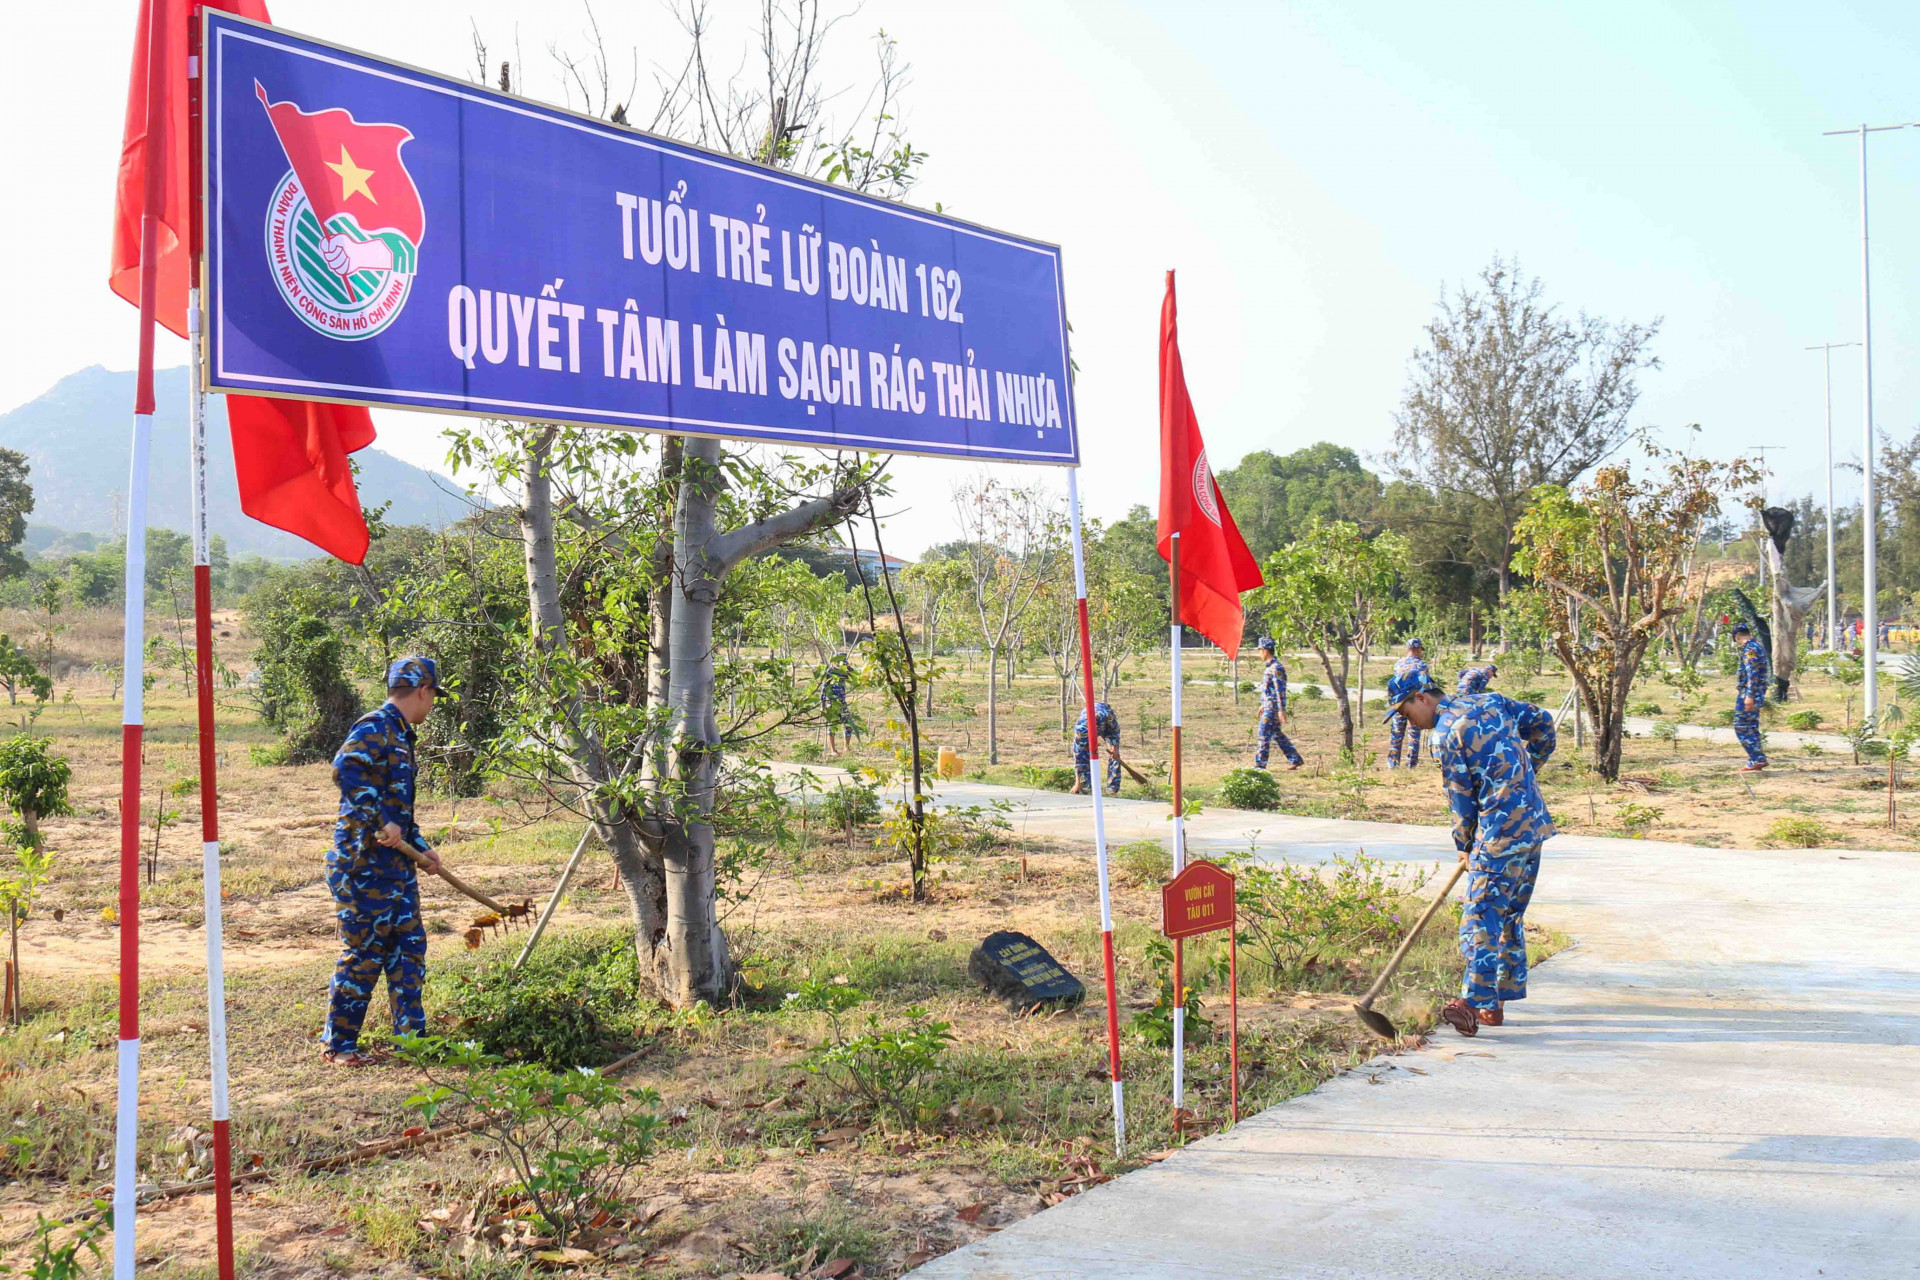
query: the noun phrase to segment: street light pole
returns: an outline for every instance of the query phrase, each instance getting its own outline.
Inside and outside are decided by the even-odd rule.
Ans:
[[[1825,369],[1826,468],[1826,559],[1827,581],[1827,650],[1831,653],[1838,652],[1837,584],[1836,580],[1833,478],[1833,453],[1831,379],[1831,350],[1860,345],[1854,342],[1811,345],[1806,350],[1822,350]]]
[[[1828,131],[1825,136],[1857,134],[1859,151],[1860,219],[1862,293],[1863,405],[1862,497],[1863,569],[1862,629],[1864,669],[1863,694],[1863,718],[1877,718],[1878,648],[1876,518],[1872,392],[1871,320],[1867,156],[1868,134],[1905,128],[1909,125],[1869,126],[1862,124],[1853,129]]]

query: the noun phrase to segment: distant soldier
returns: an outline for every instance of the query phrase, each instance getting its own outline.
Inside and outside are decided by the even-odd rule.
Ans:
[[[819,679],[819,698],[829,736],[829,749],[838,753],[840,749],[836,744],[836,730],[844,737],[846,749],[850,750],[853,738],[858,730],[858,723],[849,706],[847,690],[854,677],[847,653],[837,653],[822,669]]]
[[[421,998],[427,943],[421,919],[415,862],[404,850],[413,848],[428,871],[439,872],[439,858],[426,844],[415,819],[415,730],[432,711],[438,690],[435,661],[415,656],[395,660],[387,674],[388,698],[383,705],[354,724],[332,763],[341,801],[325,878],[335,903],[342,949],[330,987],[328,1022],[323,1032],[324,1057],[331,1063],[358,1068],[371,1060],[359,1050],[359,1036],[374,986],[385,974],[396,1034],[425,1032]]]
[[[1749,758],[1742,772],[1759,772],[1770,763],[1762,747],[1759,712],[1765,700],[1769,676],[1769,665],[1764,649],[1754,637],[1748,623],[1742,620],[1733,627],[1733,638],[1740,647],[1733,725],[1737,739]]]
[[[1408,640],[1406,655],[1397,661],[1392,673],[1392,681],[1411,680],[1416,675],[1423,677],[1425,683],[1431,683],[1431,678],[1424,656],[1423,642],[1418,637]],[[1389,717],[1390,734],[1388,756],[1388,769],[1399,769],[1404,738],[1410,730],[1406,717],[1396,712]],[[1413,726],[1407,766],[1410,770],[1418,766],[1423,730]]]
[[[1121,784],[1120,729],[1118,717],[1111,706],[1103,701],[1096,701],[1094,708],[1099,737],[1108,746],[1106,768],[1106,794],[1118,796]],[[1083,710],[1076,723],[1073,742],[1076,778],[1071,794],[1089,793],[1092,786],[1090,748],[1087,717]]]
[[[1542,843],[1556,831],[1536,781],[1536,772],[1553,753],[1557,739],[1551,712],[1495,693],[1446,697],[1424,672],[1392,678],[1386,695],[1391,711],[1434,733],[1433,752],[1454,818],[1453,834],[1460,861],[1469,869],[1458,939],[1465,964],[1460,995],[1443,1008],[1440,1016],[1464,1036],[1475,1035],[1480,1026],[1502,1026],[1505,1002],[1525,999],[1528,970],[1524,917],[1539,871]]]
[[[1461,695],[1484,693],[1488,691],[1488,686],[1497,673],[1497,662],[1490,661],[1484,664],[1467,667],[1460,674],[1456,692]]]
[[[1259,744],[1253,767],[1267,769],[1271,746],[1278,745],[1288,761],[1290,770],[1298,770],[1303,764],[1302,758],[1283,730],[1283,724],[1287,716],[1287,671],[1277,656],[1275,640],[1262,636],[1257,643],[1264,657],[1261,712],[1259,724]]]

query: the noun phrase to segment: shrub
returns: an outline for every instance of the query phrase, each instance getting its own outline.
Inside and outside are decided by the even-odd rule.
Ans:
[[[1237,691],[1244,694],[1255,692],[1255,686],[1253,682],[1249,680],[1240,680],[1237,685]]]
[[[1151,838],[1129,842],[1109,851],[1109,862],[1122,877],[1141,887],[1156,887],[1170,878],[1172,866],[1171,854],[1160,841]]]
[[[1358,852],[1352,858],[1336,857],[1331,863],[1332,877],[1324,877],[1313,867],[1235,859],[1236,897],[1244,927],[1239,940],[1273,971],[1275,983],[1298,985],[1311,963],[1351,952],[1369,943],[1383,943],[1398,932],[1401,890],[1390,881],[1384,863]]]
[[[512,972],[508,956],[498,953],[470,968],[440,967],[429,982],[429,994],[439,1022],[451,1019],[452,1028],[482,1051],[503,1061],[526,1061],[556,1072],[604,1063],[614,1057],[620,1036],[633,1032],[639,971],[630,933],[611,927],[549,938],[520,971]]]
[[[879,819],[880,808],[877,792],[873,787],[850,781],[843,781],[823,795],[821,812],[825,820],[844,829],[850,839],[856,827],[870,825]]]
[[[318,587],[271,589],[262,587],[247,603],[247,625],[260,642],[257,650],[260,678],[254,694],[261,718],[285,737],[291,764],[330,759],[362,710],[362,701],[347,672],[348,653],[342,628],[324,613],[332,604]]]
[[[1626,800],[1620,804],[1616,811],[1616,820],[1621,830],[1636,837],[1641,835],[1663,817],[1664,809]]]
[[[651,1089],[627,1088],[588,1069],[554,1072],[529,1063],[507,1065],[471,1041],[405,1037],[400,1055],[420,1068],[431,1086],[406,1100],[405,1107],[419,1113],[429,1127],[450,1102],[471,1111],[485,1133],[495,1141],[516,1178],[503,1198],[531,1205],[541,1225],[560,1246],[616,1205],[631,1172],[652,1155],[665,1125],[655,1113],[660,1097]]]
[[[1649,734],[1653,739],[1672,743],[1676,752],[1678,741],[1678,726],[1674,722],[1661,720],[1654,723]]]
[[[1515,690],[1511,696],[1520,701],[1538,705],[1544,703],[1550,695],[1548,691],[1535,687],[1528,687]]]
[[[1065,792],[1071,790],[1075,783],[1075,773],[1072,768],[1063,766],[1029,766],[1022,766],[1022,776],[1030,788]],[[1100,766],[1105,767],[1103,758]]]
[[[1263,769],[1237,768],[1224,775],[1220,784],[1220,795],[1227,806],[1240,809],[1270,811],[1280,808],[1281,798],[1279,787],[1272,774]]]
[[[1642,701],[1629,706],[1629,714],[1640,716],[1659,716],[1663,714],[1663,708],[1659,703],[1651,701]]]
[[[1730,708],[1723,708],[1716,713],[1714,720],[1715,725],[1725,727],[1733,724],[1735,712]]]
[[[795,760],[805,763],[811,763],[820,761],[824,754],[823,747],[814,739],[802,739],[793,746],[791,754]]]
[[[1799,731],[1813,731],[1818,729],[1822,721],[1820,713],[1812,709],[1805,709],[1791,713],[1787,718],[1789,728]]]
[[[1130,1029],[1147,1045],[1157,1048],[1171,1048],[1173,1043],[1173,1016],[1175,1000],[1172,972],[1173,949],[1167,939],[1153,938],[1146,946],[1146,957],[1157,978],[1157,993],[1153,1006],[1136,1013],[1131,1020]],[[1186,987],[1184,1031],[1191,1042],[1205,1041],[1211,1030],[1211,1022],[1203,1015],[1203,1006],[1196,992],[1200,984],[1192,972],[1182,972],[1183,983]]]
[[[877,1012],[869,1012],[863,1034],[849,1035],[842,1016],[865,1001],[865,993],[853,987],[809,978],[786,997],[787,1008],[827,1014],[830,1032],[808,1055],[804,1066],[846,1096],[909,1126],[938,1113],[933,1088],[945,1072],[944,1053],[954,1038],[949,1022],[931,1020],[923,1006],[906,1009],[903,1022],[889,1027]]]
[[[1300,688],[1295,696],[1308,701],[1315,701],[1325,697],[1324,691],[1317,683],[1307,683]]]
[[[1835,834],[1817,820],[1803,816],[1794,815],[1779,818],[1767,829],[1766,838],[1771,842],[1801,848],[1813,848],[1829,843]]]

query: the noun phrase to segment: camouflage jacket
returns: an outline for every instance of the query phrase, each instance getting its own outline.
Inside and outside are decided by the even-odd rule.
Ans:
[[[1485,693],[1493,673],[1492,669],[1484,665],[1467,667],[1460,674],[1456,693],[1463,695]]]
[[[357,876],[408,881],[415,877],[414,863],[403,852],[378,845],[374,837],[385,823],[393,822],[417,849],[426,843],[415,821],[415,733],[397,707],[389,701],[354,724],[332,762],[341,797],[330,863]]]
[[[1262,687],[1262,716],[1282,713],[1286,710],[1288,678],[1286,669],[1276,656],[1266,664]]]
[[[1757,639],[1749,638],[1742,647],[1737,677],[1737,697],[1743,699],[1749,697],[1754,698],[1756,708],[1766,700],[1769,675],[1769,666],[1765,651]]]
[[[1094,708],[1100,738],[1104,741],[1117,745],[1120,740],[1120,725],[1117,715],[1111,706],[1103,701],[1095,701]],[[1083,710],[1076,722],[1074,734],[1076,743],[1084,745],[1087,741],[1087,717]]]
[[[1494,693],[1441,698],[1435,726],[1433,752],[1440,766],[1454,822],[1455,847],[1494,856],[1537,844],[1554,835],[1556,830],[1536,782],[1535,772],[1551,755],[1557,742],[1552,715],[1544,709]]]

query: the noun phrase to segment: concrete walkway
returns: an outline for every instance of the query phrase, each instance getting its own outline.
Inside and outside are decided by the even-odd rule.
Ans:
[[[1512,1008],[1509,1024],[1466,1041],[1443,1027],[1430,1049],[1384,1059],[915,1271],[920,1280],[1068,1277],[1883,1277],[1920,1275],[1920,857],[1880,852],[1723,850],[1600,838],[1560,837],[1549,844],[1532,916],[1574,934],[1577,944],[1534,973],[1529,1000]],[[1254,845],[1265,854],[1313,861],[1362,846],[1374,856],[1415,861],[1450,856],[1448,833],[1437,827],[1324,821],[1213,810],[1193,821],[1193,850]],[[1016,800],[1015,821],[1034,833],[1089,838],[1088,798],[960,783],[943,788],[944,803]],[[1117,841],[1164,831],[1165,805],[1112,800],[1108,828]],[[1130,1095],[1135,1110],[1166,1101]]]

